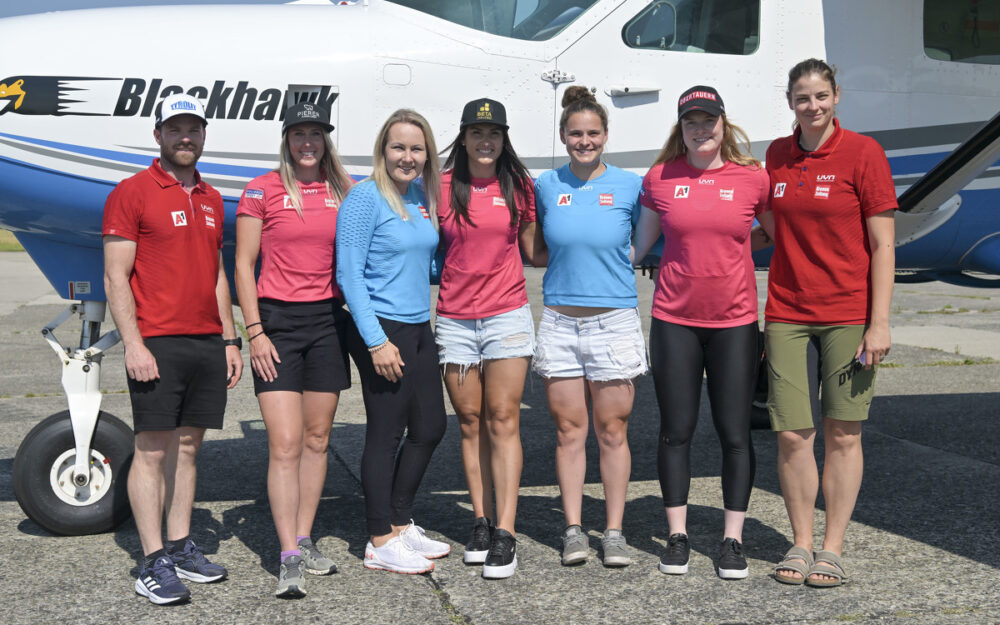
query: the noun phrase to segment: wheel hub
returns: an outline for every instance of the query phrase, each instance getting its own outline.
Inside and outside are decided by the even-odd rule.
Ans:
[[[58,498],[69,505],[78,506],[87,506],[95,503],[104,497],[108,490],[107,486],[112,482],[112,470],[110,461],[96,450],[91,449],[89,482],[81,485],[75,480],[84,476],[74,476],[75,456],[75,450],[69,449],[59,456],[53,463],[50,474],[50,485]]]

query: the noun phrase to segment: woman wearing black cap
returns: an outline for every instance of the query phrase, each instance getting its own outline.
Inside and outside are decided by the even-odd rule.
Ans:
[[[281,562],[276,596],[300,597],[305,595],[303,572],[326,575],[337,571],[334,563],[318,551],[310,535],[326,474],[328,440],[341,389],[350,387],[346,337],[351,318],[342,307],[342,296],[334,278],[334,241],[338,208],[352,183],[332,144],[328,111],[313,103],[299,103],[286,110],[277,169],[249,182],[237,208],[236,289],[246,325],[256,392],[269,441],[268,496],[281,548]],[[255,281],[254,270],[259,254],[261,258],[260,277]]]
[[[755,217],[768,209],[769,178],[757,160],[750,156],[746,134],[728,120],[721,96],[713,87],[695,86],[682,93],[678,103],[678,120],[643,182],[642,209],[635,239],[634,258],[642,259],[662,232],[665,239],[653,300],[650,336],[650,356],[661,420],[658,454],[658,472],[669,528],[668,545],[658,567],[667,574],[682,574],[688,571],[687,501],[690,482],[690,445],[697,421],[703,374],[707,374],[707,384],[714,425],[722,446],[722,481],[724,512],[724,532],[716,573],[724,579],[743,579],[750,572],[742,551],[742,530],[755,472],[755,460],[750,434],[750,411],[758,357],[757,295],[750,235]]]
[[[509,578],[516,569],[514,526],[522,460],[519,426],[520,403],[529,362],[534,350],[534,326],[527,298],[519,246],[534,264],[535,214],[533,186],[530,176],[511,145],[504,105],[483,97],[465,105],[458,135],[450,146],[441,183],[440,225],[445,257],[440,286],[435,333],[445,384],[460,421],[462,437],[462,456],[475,518],[472,534],[463,554],[465,563],[483,563],[484,578]],[[492,524],[492,493],[496,492],[496,527]]]

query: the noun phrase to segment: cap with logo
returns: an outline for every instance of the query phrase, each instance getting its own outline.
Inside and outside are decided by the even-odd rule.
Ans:
[[[167,96],[157,105],[155,113],[155,127],[158,128],[167,120],[173,117],[186,114],[193,115],[199,118],[207,125],[207,120],[203,105],[196,97],[183,93],[178,93]]]
[[[307,123],[313,123],[322,127],[328,132],[332,132],[334,127],[330,122],[330,112],[324,107],[315,103],[302,101],[292,105],[286,109],[282,129],[282,135],[291,127],[298,124]]]
[[[509,127],[507,123],[506,112],[504,105],[497,101],[487,98],[480,98],[467,103],[464,108],[461,119],[460,128],[475,124],[493,124],[501,126],[505,129]]]
[[[691,111],[702,111],[714,116],[720,116],[725,113],[725,109],[723,101],[716,89],[709,86],[699,85],[690,88],[681,95],[678,101],[678,118],[682,117],[687,113]]]

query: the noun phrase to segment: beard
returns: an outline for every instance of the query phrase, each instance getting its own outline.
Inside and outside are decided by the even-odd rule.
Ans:
[[[161,146],[161,160],[165,161],[176,167],[184,169],[194,167],[201,155],[202,151],[201,147],[196,146],[192,144],[180,144],[172,146],[164,145]],[[184,147],[184,151],[180,150]]]

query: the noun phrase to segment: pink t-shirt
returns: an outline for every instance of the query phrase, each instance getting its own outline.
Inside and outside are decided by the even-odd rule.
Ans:
[[[665,240],[653,302],[652,316],[666,322],[699,327],[734,327],[757,321],[757,293],[749,235],[755,216],[768,210],[769,182],[766,170],[740,166],[728,161],[721,169],[697,170],[682,157],[670,162],[654,166],[645,176],[640,198],[643,205],[659,213],[661,226]]]
[[[511,311],[525,305],[527,300],[523,267],[518,244],[518,233],[521,222],[534,222],[536,218],[533,190],[529,188],[525,194],[527,201],[520,208],[518,222],[511,225],[510,213],[500,189],[498,178],[472,179],[468,211],[473,227],[463,221],[459,224],[452,213],[450,204],[451,190],[451,171],[442,174],[441,189],[441,203],[438,212],[446,253],[440,282],[437,315],[457,319],[478,319]]]
[[[257,281],[258,297],[291,302],[310,302],[342,297],[334,279],[335,271],[334,245],[339,204],[327,191],[325,183],[299,184],[302,201],[302,217],[296,212],[277,172],[269,172],[250,181],[244,191],[237,208],[237,216],[245,215],[262,220],[260,273]]]

